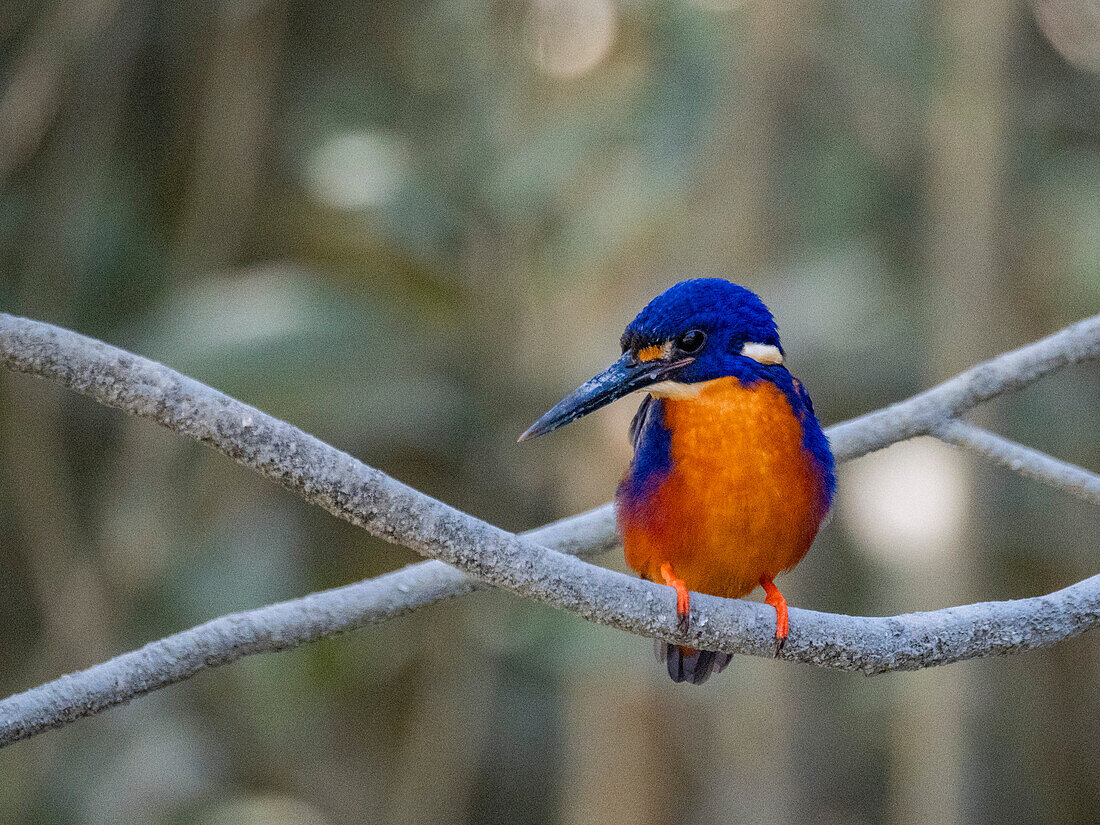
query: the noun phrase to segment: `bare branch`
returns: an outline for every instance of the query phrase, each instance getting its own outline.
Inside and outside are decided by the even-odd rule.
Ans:
[[[1093,316],[1070,326],[1048,337],[982,363],[935,387],[906,400],[835,426],[828,433],[837,459],[843,461],[863,455],[913,437],[930,434],[937,425],[960,416],[978,404],[1009,391],[1017,390],[1066,365],[1100,357],[1100,316]]]
[[[954,420],[933,427],[932,434],[945,442],[972,450],[993,460],[1024,476],[1051,484],[1093,504],[1100,504],[1100,475],[1052,457],[1040,451],[1014,442],[970,423]]]
[[[422,606],[468,593],[480,585],[442,562],[429,561],[369,580],[253,610],[223,616],[81,671],[0,701],[0,747],[94,714],[252,654],[276,652],[408,613]],[[1098,575],[1050,595],[1015,601],[981,603],[937,611],[884,618],[852,617],[791,608],[791,644],[798,644],[797,660],[871,674],[895,670],[913,670],[987,655],[1017,653],[1054,644],[1093,628],[1100,619],[1100,579]],[[720,634],[754,635],[767,642],[742,651],[770,656],[775,613],[758,603],[693,596],[693,603],[707,601],[700,616],[720,619]],[[737,615],[729,622],[720,611],[720,602],[733,605]]]
[[[151,643],[79,672],[0,701],[0,747],[18,741],[187,679],[203,670],[228,664],[249,655],[282,651],[308,642],[403,616],[420,608],[473,592],[486,585],[445,564],[435,560],[414,564],[382,576],[260,608],[226,615]],[[589,517],[587,513],[522,534],[553,548],[575,551],[580,549],[570,541],[575,529]],[[586,544],[583,549],[591,554],[610,548]]]
[[[572,552],[607,547],[614,541],[610,508],[606,506],[521,539],[420,493],[303,432],[157,363],[50,325],[0,313],[0,366],[56,380],[100,402],[149,419],[207,444],[335,514],[377,535],[458,567],[485,582],[558,606],[603,624],[696,647],[770,656],[773,612],[760,604],[698,595],[692,627],[680,631],[665,588],[580,561],[541,544]],[[471,589],[471,584],[442,565],[417,565],[379,579],[216,620],[85,671],[0,702],[0,745],[23,738],[251,653],[281,649],[393,615]],[[847,617],[793,609],[792,630],[783,659],[868,673],[927,667],[980,656],[1042,647],[1079,634],[1100,622],[1100,577],[1093,577],[1049,596],[888,618]],[[1019,387],[1063,365],[1100,356],[1100,316],[974,368],[931,391],[830,430],[842,460],[924,432],[997,393]]]

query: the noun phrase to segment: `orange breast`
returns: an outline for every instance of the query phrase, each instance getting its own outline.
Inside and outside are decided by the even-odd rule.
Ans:
[[[649,579],[661,582],[660,566],[667,562],[692,591],[737,598],[755,589],[762,574],[771,577],[798,564],[812,542],[825,511],[821,474],[813,456],[803,447],[802,428],[782,390],[763,380],[746,389],[733,377],[707,382],[696,398],[663,398],[664,424],[670,434],[671,468],[644,499],[619,508],[618,519],[628,565]]]

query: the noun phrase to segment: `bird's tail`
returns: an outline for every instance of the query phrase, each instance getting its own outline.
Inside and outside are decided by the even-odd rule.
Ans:
[[[733,654],[713,651],[709,651],[675,645],[658,639],[655,643],[655,652],[658,660],[667,664],[668,672],[674,683],[687,682],[697,685],[704,683],[711,673],[719,673],[730,663]]]

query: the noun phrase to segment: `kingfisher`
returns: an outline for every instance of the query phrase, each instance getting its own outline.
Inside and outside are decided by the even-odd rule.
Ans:
[[[520,436],[520,442],[543,435],[629,394],[646,392],[629,428],[634,456],[616,491],[616,521],[627,564],[643,578],[670,586],[676,593],[676,611],[682,627],[690,621],[690,591],[740,599],[760,585],[776,613],[775,652],[778,657],[789,631],[787,602],[773,581],[779,573],[790,570],[805,556],[829,510],[835,488],[834,459],[805,387],[788,371],[775,319],[761,298],[748,289],[720,278],[682,280],[654,299],[627,326],[621,338],[622,357],[558,403]],[[733,654],[695,649],[657,640],[657,653],[674,682],[701,683],[727,666]]]

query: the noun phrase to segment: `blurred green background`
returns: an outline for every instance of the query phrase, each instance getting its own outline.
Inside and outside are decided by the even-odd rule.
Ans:
[[[291,422],[426,492],[509,529],[523,529],[606,502],[628,458],[629,400],[531,446],[514,438],[549,405],[616,356],[620,329],[648,299],[684,276],[726,276],[759,292],[777,314],[790,362],[829,424],[903,397],[982,359],[1100,311],[1100,11],[1093,0],[760,0],[370,1],[0,0],[0,305],[146,354]],[[1040,652],[876,679],[742,657],[701,689],[673,685],[652,658],[650,642],[492,591],[280,655],[255,657],[0,752],[0,823],[325,824],[354,823],[1094,823],[1100,820],[1100,638],[1095,634]],[[221,614],[376,575],[414,561],[203,448],[32,378],[0,374],[0,693],[9,695]],[[795,606],[880,615],[1050,592],[1100,569],[1100,516],[1085,504],[925,439],[843,466],[836,517],[782,589]],[[1093,364],[1070,369],[983,409],[978,421],[1093,470],[1100,466],[1100,373]]]

